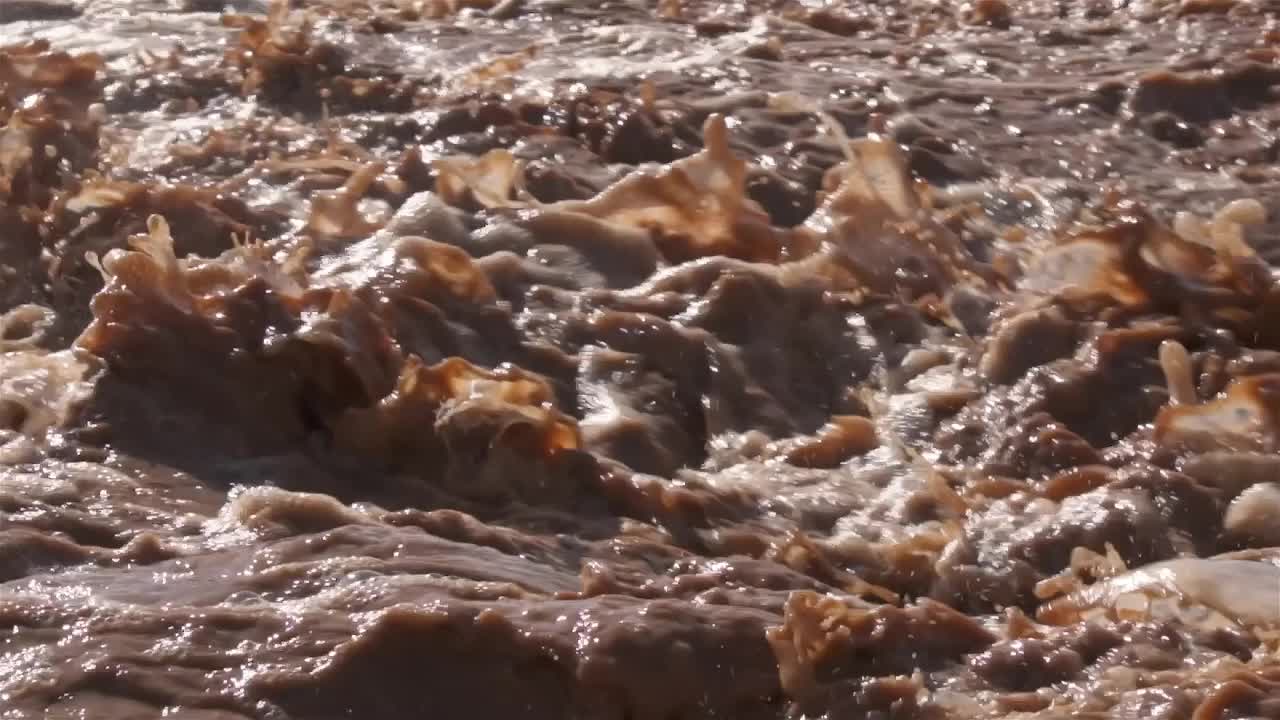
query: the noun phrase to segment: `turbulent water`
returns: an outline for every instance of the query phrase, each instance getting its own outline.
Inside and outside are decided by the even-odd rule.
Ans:
[[[356,0],[0,0],[0,718],[236,720],[518,718],[639,720],[1085,718],[1210,720],[1280,716],[1280,307],[1277,155],[1280,151],[1280,9],[1265,0],[786,1]]]

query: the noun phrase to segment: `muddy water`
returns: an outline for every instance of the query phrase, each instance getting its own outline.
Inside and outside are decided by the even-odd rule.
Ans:
[[[290,7],[251,0],[8,0],[0,9],[0,718],[680,718],[1279,717],[1280,501],[1280,294],[1274,282],[1277,121],[1275,9],[1265,2],[538,2],[324,0]]]

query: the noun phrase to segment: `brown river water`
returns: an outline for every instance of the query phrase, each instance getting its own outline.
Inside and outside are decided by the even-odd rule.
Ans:
[[[1107,718],[1145,720],[1280,718],[1280,283],[1280,6],[1269,0],[743,0],[314,0],[0,0],[0,719],[356,720],[538,718],[559,720]]]

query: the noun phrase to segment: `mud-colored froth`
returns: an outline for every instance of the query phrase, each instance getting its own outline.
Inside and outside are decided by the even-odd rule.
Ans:
[[[392,719],[407,718],[1109,718],[1210,719],[1280,717],[1280,532],[1280,293],[1276,284],[1277,10],[1267,2],[624,2],[421,0],[271,4],[254,0],[8,0],[0,11],[0,718]]]

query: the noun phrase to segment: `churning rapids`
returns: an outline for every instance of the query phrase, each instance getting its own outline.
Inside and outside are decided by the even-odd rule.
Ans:
[[[1108,718],[1140,720],[1280,718],[1280,257],[1280,7],[1271,0],[653,0],[3,0],[0,4],[0,719],[378,720],[543,718],[557,720]]]

